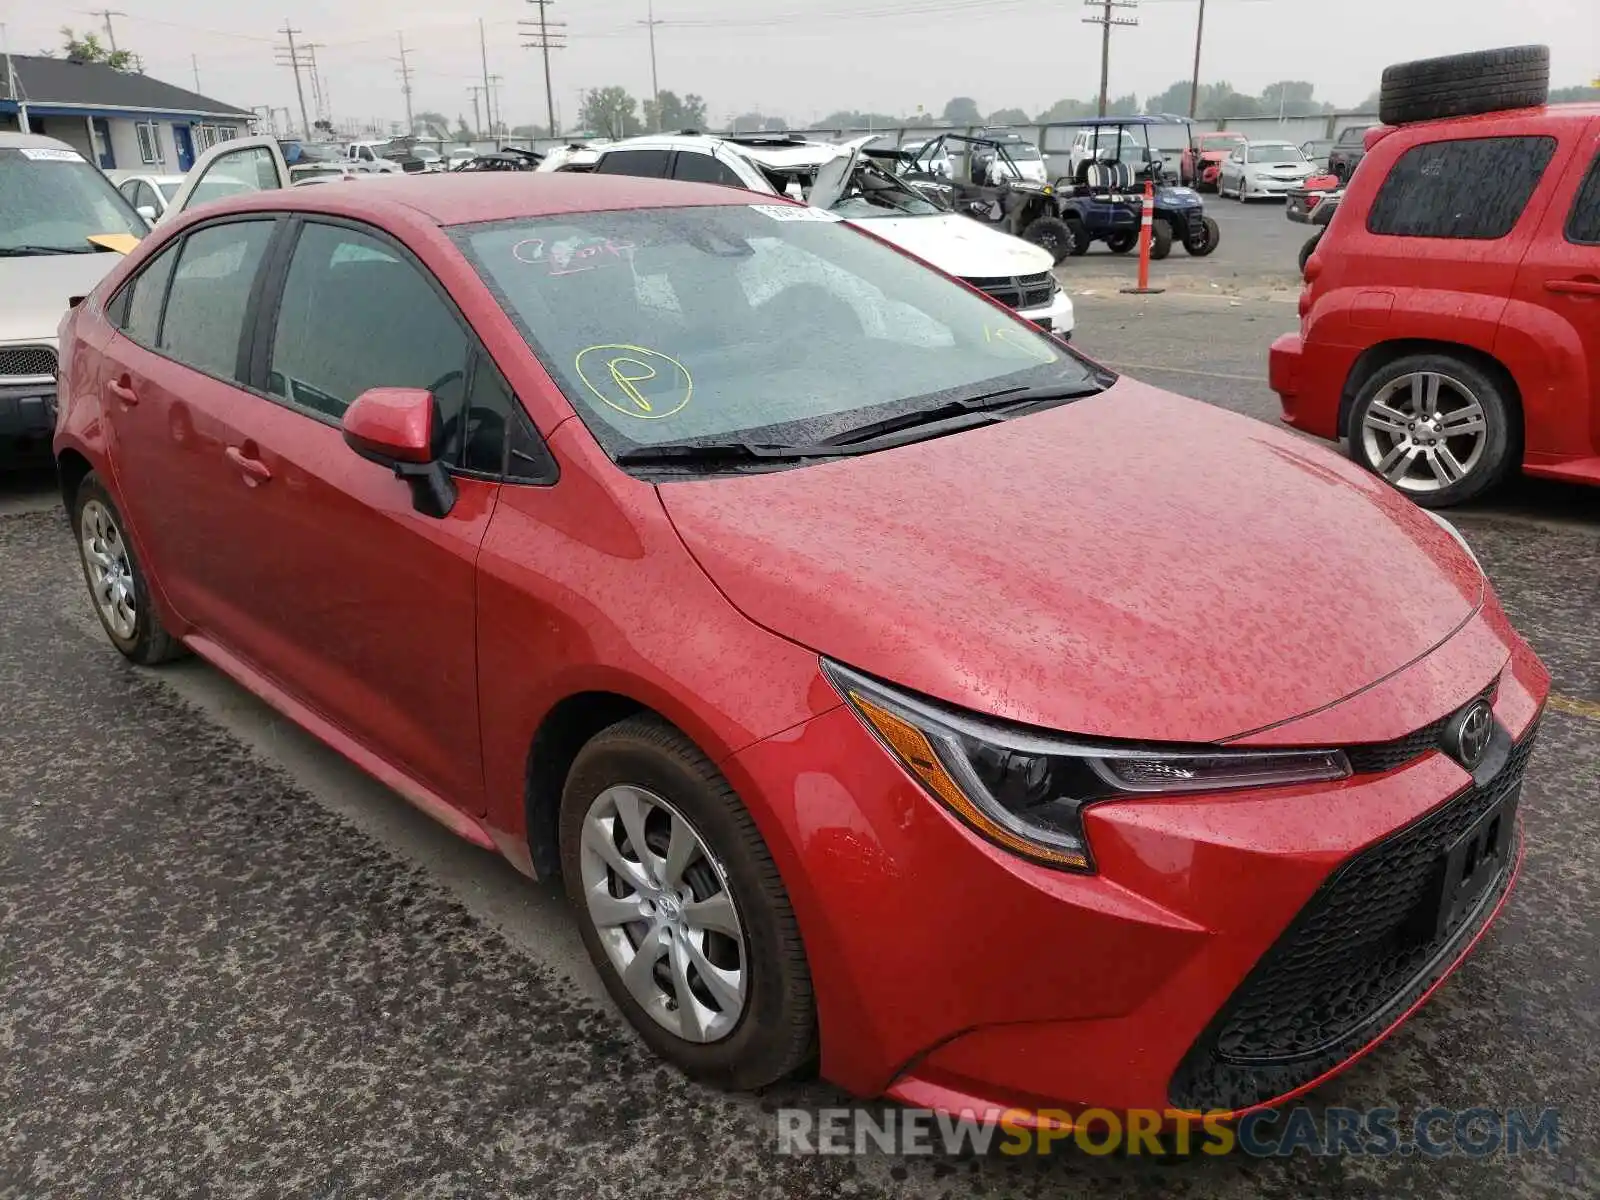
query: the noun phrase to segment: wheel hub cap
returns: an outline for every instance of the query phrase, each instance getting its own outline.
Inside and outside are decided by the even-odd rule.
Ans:
[[[1482,401],[1459,379],[1437,372],[1418,372],[1401,376],[1383,387],[1367,409],[1359,436],[1367,465],[1403,491],[1420,494],[1431,493],[1456,484],[1477,469],[1483,459],[1487,441],[1487,424]]]
[[[80,549],[96,607],[106,624],[117,637],[127,640],[135,636],[137,625],[137,593],[127,547],[114,518],[108,508],[96,499],[85,504],[80,517]]]
[[[633,999],[659,1025],[686,1041],[709,1044],[729,1036],[737,1025],[749,995],[748,950],[739,913],[729,888],[726,871],[695,827],[664,798],[638,786],[620,785],[609,788],[593,800],[584,818],[580,851],[580,869],[588,916],[610,961]]]

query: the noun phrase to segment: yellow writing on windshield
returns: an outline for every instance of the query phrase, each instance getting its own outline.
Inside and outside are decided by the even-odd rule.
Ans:
[[[660,419],[671,416],[682,410],[692,398],[693,382],[688,369],[675,357],[656,350],[627,344],[604,344],[587,347],[576,356],[575,368],[580,381],[601,401],[618,412],[639,419]]]

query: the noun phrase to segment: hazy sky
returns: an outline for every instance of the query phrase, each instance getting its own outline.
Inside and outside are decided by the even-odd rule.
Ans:
[[[972,94],[985,112],[1014,105],[1035,113],[1062,97],[1089,97],[1098,90],[1099,29],[1083,23],[1083,0],[711,0],[654,0],[660,87],[706,96],[713,121],[754,108],[802,123],[842,108],[900,113],[922,105],[936,113],[953,94]],[[404,31],[413,73],[414,108],[472,115],[468,88],[481,80],[477,18],[485,18],[490,70],[503,76],[502,115],[510,125],[544,121],[544,90],[538,52],[519,48],[517,21],[538,15],[524,0],[479,0],[454,12],[419,0],[279,0],[271,7],[218,0],[116,0],[127,14],[112,18],[119,45],[141,53],[148,73],[193,87],[195,56],[203,93],[239,105],[295,106],[292,75],[272,62],[285,17],[321,48],[316,52],[335,116],[399,118],[404,112],[397,70],[397,33]],[[1507,44],[1542,42],[1552,46],[1554,85],[1586,84],[1600,75],[1600,0],[1208,0],[1202,77],[1252,93],[1283,77],[1313,80],[1319,97],[1353,105],[1375,89],[1383,65],[1398,60]],[[580,88],[619,84],[642,98],[651,88],[645,0],[554,0],[549,19],[567,21],[568,48],[551,54],[557,105],[563,121],[574,120]],[[1135,26],[1113,34],[1111,90],[1145,96],[1190,75],[1198,0],[1141,0]],[[35,0],[0,0],[12,52],[33,52],[59,44],[58,25],[96,26],[99,20],[76,9]]]

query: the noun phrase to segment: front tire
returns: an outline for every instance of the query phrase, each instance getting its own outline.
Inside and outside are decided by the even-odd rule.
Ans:
[[[1192,257],[1207,257],[1220,245],[1220,227],[1212,217],[1202,217],[1202,231],[1200,235],[1190,235],[1184,242],[1185,249]]]
[[[1514,405],[1506,385],[1471,361],[1448,354],[1420,354],[1403,357],[1374,372],[1362,385],[1350,414],[1349,455],[1423,507],[1441,508],[1463,503],[1498,485],[1515,464],[1516,432],[1513,425]]]
[[[1138,233],[1118,233],[1105,238],[1107,247],[1112,253],[1121,255],[1129,253],[1138,243]]]
[[[121,511],[94,472],[82,479],[73,498],[72,526],[78,545],[82,568],[94,607],[108,638],[125,657],[141,665],[156,665],[182,656],[185,648],[167,632],[153,603],[147,578],[129,537]]]
[[[1075,252],[1076,232],[1068,222],[1055,217],[1040,217],[1030,223],[1022,233],[1023,239],[1050,251],[1057,266]]]
[[[1172,248],[1174,239],[1170,224],[1163,218],[1153,218],[1151,230],[1152,236],[1150,254],[1152,260],[1163,260],[1169,256]]]
[[[815,1056],[817,1033],[812,986],[798,925],[776,867],[748,811],[709,759],[680,732],[651,715],[627,719],[597,734],[579,753],[564,788],[560,817],[560,849],[565,888],[574,907],[586,947],[611,996],[650,1048],[692,1077],[739,1091],[763,1087],[794,1074]]]

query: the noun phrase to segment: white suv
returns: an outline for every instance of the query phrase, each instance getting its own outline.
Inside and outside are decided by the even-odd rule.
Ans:
[[[769,195],[785,195],[824,208],[998,299],[1027,319],[1066,338],[1074,327],[1073,305],[1053,274],[1053,255],[1038,246],[937,206],[873,162],[869,136],[843,146],[811,141],[783,133],[725,137],[682,133],[641,136],[603,146],[591,168],[594,172],[717,184]],[[565,163],[547,160],[539,170],[564,170]]]

